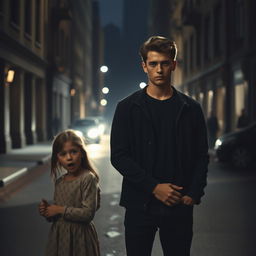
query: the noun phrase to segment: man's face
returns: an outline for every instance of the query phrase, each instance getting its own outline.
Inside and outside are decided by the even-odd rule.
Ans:
[[[147,57],[146,63],[142,61],[142,66],[145,73],[147,73],[148,79],[148,83],[149,85],[160,86],[169,86],[171,82],[171,72],[175,70],[176,65],[176,61],[172,60],[168,55],[154,51],[149,51]]]

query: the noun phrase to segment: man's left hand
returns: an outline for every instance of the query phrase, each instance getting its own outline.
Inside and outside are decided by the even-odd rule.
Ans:
[[[190,197],[186,195],[184,196],[183,196],[181,200],[183,203],[183,204],[187,205],[191,205],[191,206],[195,204],[195,201]]]

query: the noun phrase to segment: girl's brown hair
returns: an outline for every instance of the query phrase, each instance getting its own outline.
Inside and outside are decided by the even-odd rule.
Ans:
[[[51,175],[55,181],[61,172],[60,166],[58,163],[58,153],[63,149],[64,143],[68,142],[69,141],[76,146],[80,148],[82,154],[82,158],[81,165],[84,169],[88,170],[93,173],[96,177],[99,182],[99,176],[98,174],[92,166],[88,158],[85,147],[85,139],[75,131],[70,129],[59,133],[55,138],[53,142],[52,148],[51,165]]]

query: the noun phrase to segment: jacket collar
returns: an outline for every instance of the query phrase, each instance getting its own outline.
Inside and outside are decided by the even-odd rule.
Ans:
[[[135,104],[144,108],[146,108],[146,104],[145,99],[146,90],[147,86],[140,90],[134,93],[134,97],[132,98],[132,102]],[[181,104],[183,103],[184,105],[189,106],[190,104],[187,99],[187,96],[180,92],[175,89],[175,87],[173,87],[174,91],[176,92]]]

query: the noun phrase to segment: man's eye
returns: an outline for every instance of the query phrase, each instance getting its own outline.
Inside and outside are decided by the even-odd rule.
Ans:
[[[149,65],[153,67],[157,65],[156,63],[149,63]]]
[[[162,65],[165,66],[169,66],[170,64],[170,62],[163,62]]]

